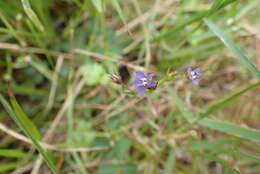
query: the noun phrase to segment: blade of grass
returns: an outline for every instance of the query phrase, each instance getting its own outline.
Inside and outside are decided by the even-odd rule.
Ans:
[[[1,162],[0,169],[1,174],[2,173],[7,173],[5,172],[16,168],[22,163],[16,162],[12,162],[10,163],[2,164]]]
[[[233,93],[222,99],[209,107],[208,108],[206,112],[202,114],[195,120],[192,122],[195,122],[209,116],[210,115],[217,112],[217,111],[225,106],[246,92],[250,90],[259,86],[260,86],[260,82],[258,83],[256,83],[240,90]]]
[[[213,151],[217,149],[219,149],[219,147],[225,147],[225,145],[236,145],[240,143],[240,141],[239,139],[229,138],[222,138],[224,139],[220,139],[209,141],[197,141],[193,142],[190,144],[184,147],[185,150],[193,151],[197,151],[208,150]]]
[[[224,168],[230,172],[227,173],[231,174],[230,171],[232,171],[236,173],[237,174],[241,174],[239,170],[235,168],[225,160],[216,156],[212,154],[200,152],[194,152],[194,154],[201,156],[213,161],[217,162],[223,166],[224,167],[226,167]],[[225,172],[223,173],[225,174]]]
[[[174,165],[175,161],[175,151],[176,150],[172,149],[169,154],[167,158],[167,162],[166,160],[164,171],[163,174],[172,174],[173,172]]]
[[[232,39],[228,37],[224,31],[223,31],[215,24],[211,21],[207,19],[204,19],[205,24],[211,29],[216,36],[220,38],[220,39],[233,53],[252,73],[257,77],[260,78],[260,72],[248,59],[242,52],[235,44]]]
[[[17,42],[18,40],[23,47],[24,45],[25,47],[26,43],[20,36],[11,24],[7,19],[5,15],[1,10],[0,8],[0,18],[4,24],[7,28],[8,29],[8,33],[9,33],[17,39]]]
[[[200,124],[210,129],[222,132],[235,136],[240,137],[246,139],[255,141],[260,142],[260,131],[255,129],[244,127],[234,124],[222,121],[205,118],[205,119],[199,121],[199,125]]]
[[[177,108],[179,109],[183,117],[189,122],[189,126],[184,126],[179,130],[183,131],[187,130],[191,125],[197,123],[202,125],[210,129],[211,129],[229,134],[235,136],[250,140],[256,141],[260,142],[260,131],[254,129],[243,127],[230,123],[227,122],[210,119],[203,117],[202,121],[198,119],[192,119],[194,118],[191,113],[190,113],[185,110],[185,106],[181,100],[171,89],[171,88],[167,87],[168,92],[173,99],[175,100]],[[210,108],[206,113],[210,113],[215,112],[226,105],[223,105],[223,103],[229,102],[240,96],[247,91],[256,87],[260,85],[260,81],[259,83],[254,84],[242,90],[241,90],[227,98],[229,100],[227,101],[223,100]]]
[[[68,136],[69,134],[68,139],[68,143],[73,144],[72,135],[71,137],[73,130],[73,125],[74,121],[73,116],[74,99],[72,99],[70,103],[70,105],[68,109]],[[77,169],[81,172],[80,173],[84,174],[88,174],[88,172],[84,164],[85,164],[83,160],[81,159],[79,154],[76,152],[72,152],[71,154],[73,158],[79,169]]]
[[[174,91],[168,87],[167,86],[167,90],[168,92],[175,102],[177,106],[177,107],[180,111],[182,115],[187,121],[191,123],[193,119],[192,113],[191,115],[190,113],[185,111],[185,107],[180,98],[176,95]]]
[[[38,132],[36,128],[33,124],[28,118],[22,110],[12,93],[9,93],[12,104],[15,109],[13,110],[9,103],[8,103],[4,97],[0,94],[0,101],[4,107],[5,109],[17,124],[23,131],[32,141],[36,148],[42,156],[46,163],[52,171],[54,174],[58,174],[51,157],[42,147],[38,142],[39,136],[37,132]],[[33,130],[30,129],[32,128]]]
[[[18,103],[17,102],[14,96],[12,95],[14,94],[10,94],[10,97],[11,103],[13,107],[15,113],[16,119],[20,124],[20,125],[24,125],[24,130],[29,130],[32,137],[33,138],[38,141],[41,137],[40,138],[40,134],[36,127],[30,119],[29,121],[29,119],[22,110]]]
[[[153,41],[158,41],[164,38],[169,37],[174,34],[178,32],[179,31],[183,30],[186,26],[196,22],[200,22],[204,17],[208,17],[212,15],[216,12],[230,4],[238,0],[216,0],[212,6],[209,10],[205,10],[198,13],[194,15],[188,19],[181,23],[176,25],[168,30],[164,32],[155,38],[154,39]]]
[[[119,16],[122,21],[125,26],[126,24],[126,22],[124,14],[120,5],[118,1],[119,0],[112,0],[112,4],[116,10],[119,15]]]
[[[243,151],[230,148],[228,149],[227,149],[224,151],[221,152],[224,153],[240,159],[243,159],[255,162],[255,163],[260,164],[260,158],[256,156],[254,156],[250,154],[243,152]]]
[[[31,7],[30,2],[27,0],[21,0],[24,10],[27,15],[38,29],[43,32],[44,30],[44,28],[39,19]]]
[[[103,0],[92,0],[92,3],[99,13],[102,13],[103,9]]]
[[[28,154],[22,151],[13,149],[0,149],[0,156],[4,157],[8,157],[23,158],[27,158],[33,156],[30,154]]]

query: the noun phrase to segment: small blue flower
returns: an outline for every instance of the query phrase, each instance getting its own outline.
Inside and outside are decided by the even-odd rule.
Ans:
[[[133,87],[137,89],[136,93],[137,92],[139,94],[144,94],[145,90],[148,89],[155,89],[157,87],[157,83],[155,79],[155,74],[151,73],[150,73],[146,75],[142,72],[136,72],[135,78],[136,78],[134,82],[133,83]]]
[[[191,80],[194,85],[199,85],[198,77],[199,78],[203,76],[203,74],[199,72],[201,71],[200,68],[195,68],[197,69],[192,70],[192,68],[188,68],[187,71],[187,72],[189,76],[190,81]]]

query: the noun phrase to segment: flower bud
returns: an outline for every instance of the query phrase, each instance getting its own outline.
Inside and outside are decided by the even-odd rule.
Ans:
[[[123,81],[121,76],[120,75],[112,74],[111,73],[110,77],[114,83],[119,84],[123,84]]]

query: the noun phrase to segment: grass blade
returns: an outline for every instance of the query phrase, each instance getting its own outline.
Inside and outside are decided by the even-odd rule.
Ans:
[[[175,151],[176,150],[172,149],[169,154],[167,158],[167,160],[165,164],[165,168],[163,174],[172,174],[173,172],[174,165],[175,161]]]
[[[21,0],[23,7],[25,12],[34,24],[36,27],[37,28],[41,31],[43,32],[44,30],[44,28],[39,19],[31,7],[31,6],[28,0]]]
[[[257,77],[260,78],[260,72],[247,58],[242,52],[228,36],[215,24],[211,21],[207,19],[204,19],[205,24],[214,32],[216,36],[220,38],[220,39],[233,53],[252,73]]]
[[[94,6],[100,14],[101,12],[102,14],[103,8],[103,0],[92,0],[92,2]]]
[[[196,22],[200,22],[204,17],[207,17],[212,15],[219,10],[232,3],[236,1],[237,0],[216,0],[212,6],[209,10],[205,10],[198,13],[194,15],[188,19],[181,23],[175,26],[164,32],[155,38],[154,37],[154,41],[158,41],[162,39],[170,36],[185,28],[187,26],[191,24]]]
[[[18,167],[21,163],[17,162],[10,162],[12,163],[1,164],[0,168],[0,172],[2,173],[6,173],[6,171],[12,170]]]
[[[239,170],[235,168],[225,160],[221,158],[219,158],[219,157],[212,154],[200,152],[194,152],[195,154],[206,158],[212,161],[218,162],[220,164],[227,170],[228,170],[228,173],[232,174],[230,173],[232,170],[232,173],[241,174]]]
[[[240,140],[232,138],[222,138],[224,139],[220,139],[208,141],[197,141],[193,142],[185,147],[183,148],[186,150],[191,151],[195,151],[210,150],[211,152],[219,149],[219,147],[225,147],[225,145],[236,145],[240,143]]]
[[[167,90],[170,96],[172,97],[176,104],[178,109],[179,109],[182,115],[187,121],[191,123],[193,119],[192,113],[191,115],[190,113],[185,111],[185,107],[181,100],[170,87],[167,87]]]
[[[10,99],[11,97],[13,107],[15,107],[15,112],[10,105],[2,95],[0,93],[0,101],[3,105],[6,111],[7,111],[17,124],[23,131],[32,141],[36,148],[42,156],[44,160],[54,174],[58,174],[51,157],[48,154],[42,147],[39,143],[37,138],[39,138],[39,134],[38,136],[36,132],[38,132],[35,126],[31,126],[34,124],[27,118],[28,119],[24,119],[24,117],[27,117],[17,102],[14,96],[10,92]],[[30,128],[34,129],[33,132],[34,130],[33,134],[30,129]]]
[[[260,83],[256,83],[232,95],[225,100],[221,100],[221,102],[214,105],[208,110],[206,115],[204,115],[202,120],[198,120],[202,117],[198,117],[199,119],[195,119],[191,122],[190,120],[193,118],[191,113],[190,113],[184,110],[185,106],[179,97],[168,87],[167,88],[168,91],[171,97],[175,100],[177,108],[179,109],[183,117],[190,123],[192,123],[187,126],[189,126],[198,122],[199,124],[211,129],[229,134],[235,136],[254,141],[260,142],[260,131],[253,129],[239,126],[231,123],[205,118],[204,116],[208,116],[210,113],[214,113],[218,110],[224,106],[225,106],[226,102],[229,102],[233,100],[247,91],[256,87],[260,85]],[[188,127],[184,127],[185,131]]]
[[[17,102],[14,96],[12,95],[14,94],[10,94],[10,97],[13,108],[15,113],[16,119],[20,124],[21,125],[23,125],[24,129],[25,130],[29,130],[32,137],[36,140],[40,140],[40,134],[36,127],[29,119],[22,110],[18,103]]]
[[[13,149],[0,149],[0,156],[3,157],[8,157],[23,158],[27,158],[33,156],[30,154],[28,154],[22,151]]]
[[[260,157],[254,156],[251,154],[249,154],[245,152],[231,148],[230,148],[226,150],[221,153],[224,153],[237,158],[242,159],[248,160],[258,164],[260,164]]]
[[[226,97],[223,99],[222,99],[209,107],[206,112],[202,114],[198,117],[197,121],[209,116],[210,115],[217,112],[217,111],[225,106],[229,103],[237,98],[246,92],[250,90],[259,86],[260,86],[260,82],[255,84],[254,84],[247,87],[232,94],[227,97]]]
[[[116,10],[119,15],[120,18],[124,24],[125,26],[126,24],[126,22],[125,17],[118,1],[119,0],[112,0],[112,4]]]
[[[238,125],[222,121],[205,118],[198,123],[210,129],[222,132],[235,136],[240,137],[246,139],[255,141],[260,142],[260,131],[251,128],[243,127],[242,127]]]

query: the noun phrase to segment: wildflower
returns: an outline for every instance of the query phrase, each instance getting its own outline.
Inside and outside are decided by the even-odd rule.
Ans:
[[[139,94],[143,94],[144,93],[146,89],[150,89],[154,90],[157,86],[157,83],[155,79],[156,77],[154,73],[150,73],[146,75],[142,72],[136,72],[135,78],[136,77],[135,81],[133,83],[133,87],[137,89],[137,91],[135,91]]]
[[[194,85],[198,85],[199,83],[198,78],[202,77],[203,75],[204,74],[200,73],[200,68],[195,68],[197,69],[192,70],[192,68],[188,68],[187,71],[187,72],[189,76],[190,81],[191,80]]]
[[[123,80],[121,76],[120,75],[112,74],[111,73],[110,77],[114,83],[119,84],[123,84]]]

